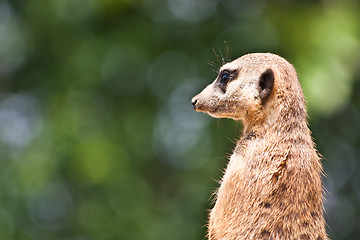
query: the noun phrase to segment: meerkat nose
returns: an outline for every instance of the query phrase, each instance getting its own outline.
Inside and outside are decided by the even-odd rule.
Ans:
[[[195,110],[196,108],[197,99],[192,99],[192,104],[194,108]]]

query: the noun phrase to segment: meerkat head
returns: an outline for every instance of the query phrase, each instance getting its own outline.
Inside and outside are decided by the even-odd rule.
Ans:
[[[196,111],[204,112],[216,118],[231,118],[237,120],[241,119],[245,120],[248,118],[257,118],[261,117],[261,113],[272,94],[274,87],[275,75],[271,65],[265,62],[261,63],[254,54],[249,54],[235,60],[222,66],[219,71],[217,78],[200,93],[192,98],[192,103]]]

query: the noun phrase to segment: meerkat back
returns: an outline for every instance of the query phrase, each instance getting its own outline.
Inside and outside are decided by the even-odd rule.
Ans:
[[[246,55],[222,66],[216,79],[201,92],[192,99],[192,103],[196,111],[204,112],[216,118],[229,118],[242,121],[244,127],[242,136],[238,142],[229,160],[227,167],[216,196],[216,202],[210,213],[208,229],[208,238],[212,240],[269,239],[312,239],[323,240],[327,239],[323,214],[321,176],[322,178],[322,167],[308,127],[304,96],[296,73],[292,65],[282,58],[274,54],[266,53],[255,53]]]

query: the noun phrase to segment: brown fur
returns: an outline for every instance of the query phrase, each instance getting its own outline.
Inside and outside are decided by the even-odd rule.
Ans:
[[[217,193],[217,200],[210,213],[208,238],[212,240],[269,239],[328,239],[325,230],[325,224],[322,207],[322,187],[321,183],[322,169],[319,157],[315,149],[307,123],[307,117],[303,93],[293,66],[285,60],[277,55],[266,53],[255,53],[246,55],[230,63],[225,64],[220,70],[228,69],[233,70],[237,69],[236,79],[232,79],[227,85],[226,92],[221,92],[218,88],[220,76],[193,99],[194,108],[198,111],[205,112],[215,117],[224,117],[242,120],[244,126],[243,137],[239,140],[231,157]],[[274,84],[270,94],[266,99],[261,99],[258,90],[259,78],[267,69],[271,69],[274,74]]]

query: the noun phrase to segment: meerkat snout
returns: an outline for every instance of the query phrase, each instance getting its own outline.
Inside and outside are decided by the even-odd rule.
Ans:
[[[192,104],[194,109],[196,109],[196,107],[197,99],[192,99]]]

